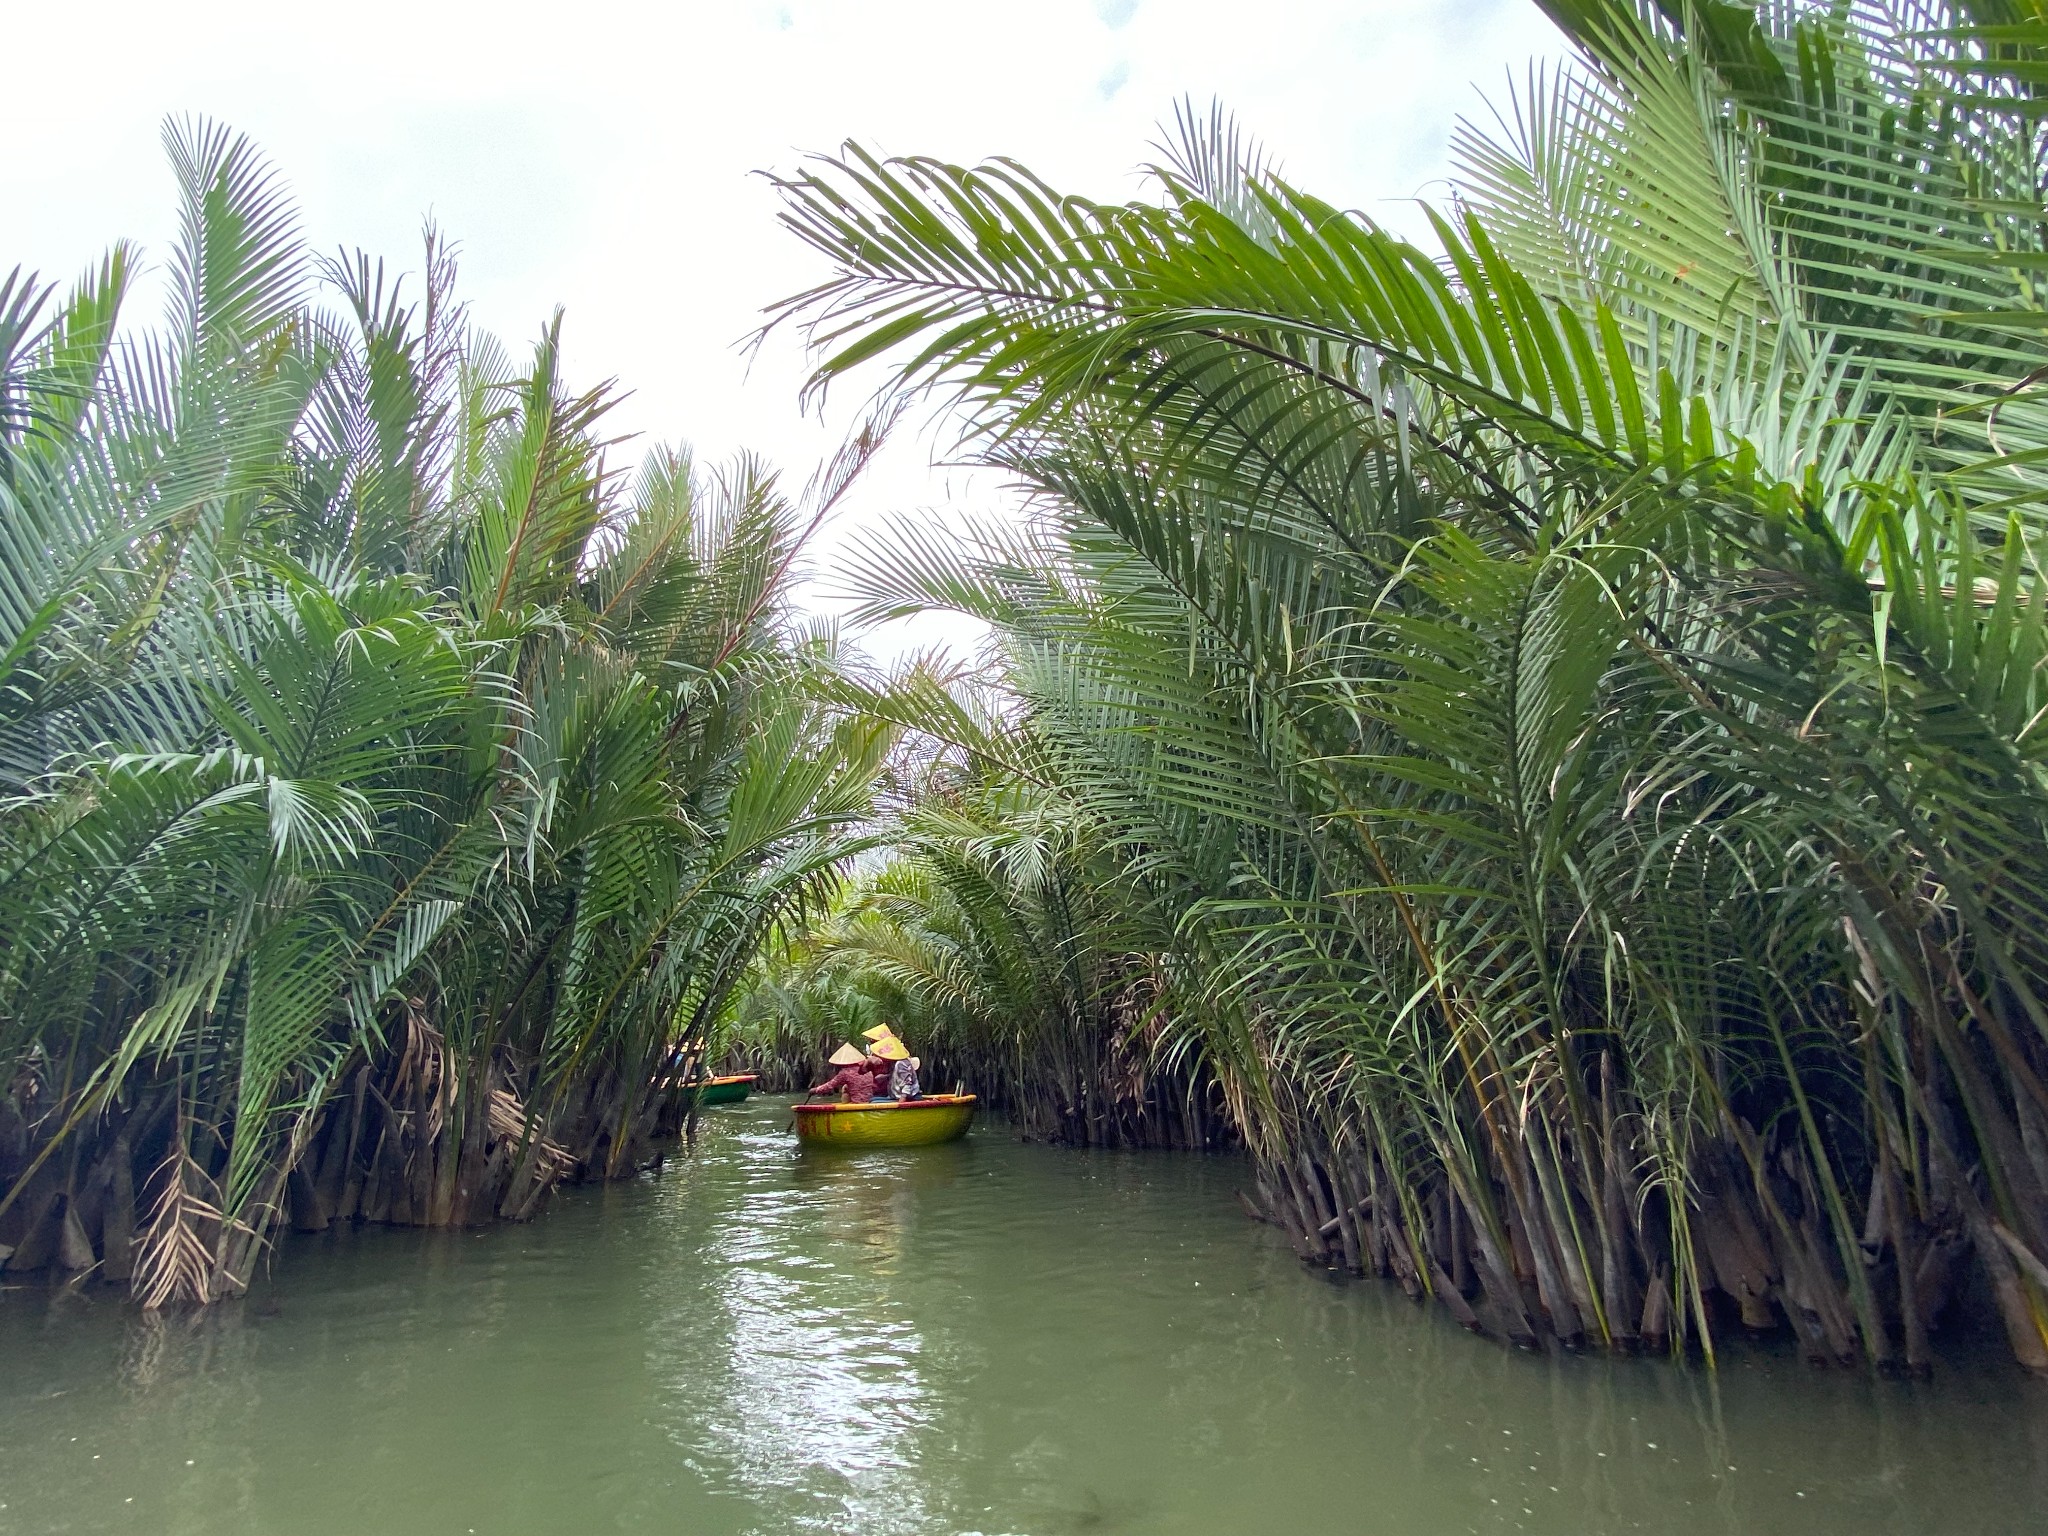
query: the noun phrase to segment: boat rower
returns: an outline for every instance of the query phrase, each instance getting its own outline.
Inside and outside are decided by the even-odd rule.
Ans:
[[[870,1058],[849,1043],[841,1046],[829,1059],[829,1063],[840,1069],[832,1077],[808,1091],[811,1096],[838,1091],[845,1102],[867,1104],[876,1098],[878,1079]]]

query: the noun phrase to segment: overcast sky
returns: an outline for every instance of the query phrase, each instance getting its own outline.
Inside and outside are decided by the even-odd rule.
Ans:
[[[250,133],[290,181],[315,247],[359,246],[411,266],[428,211],[462,245],[462,289],[476,318],[514,345],[528,342],[555,305],[564,305],[566,363],[578,383],[614,376],[633,392],[615,418],[624,431],[692,443],[704,458],[749,446],[783,464],[798,483],[845,429],[852,399],[821,421],[797,414],[801,357],[792,337],[749,362],[737,346],[766,305],[822,275],[809,253],[774,225],[774,195],[753,173],[854,138],[887,152],[1016,157],[1065,189],[1108,198],[1136,191],[1135,169],[1177,99],[1222,100],[1307,190],[1408,226],[1403,200],[1440,193],[1449,129],[1558,43],[1532,0],[1039,0],[1032,4],[921,0],[735,0],[677,3],[366,0],[321,7],[205,0],[104,0],[88,8],[24,4],[6,23],[13,60],[0,117],[0,272],[17,263],[67,281],[118,236],[161,260],[174,230],[173,192],[158,137],[166,114],[205,113]],[[987,505],[991,488],[931,469],[931,436],[897,442],[814,556],[827,573],[845,539],[891,513]]]

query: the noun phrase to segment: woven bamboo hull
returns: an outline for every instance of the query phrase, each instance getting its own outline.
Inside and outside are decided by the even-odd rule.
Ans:
[[[794,1107],[798,1138],[808,1144],[851,1148],[924,1146],[951,1141],[965,1134],[973,1117],[976,1099],[973,1095],[940,1095],[903,1103],[881,1102],[870,1104],[802,1104]]]

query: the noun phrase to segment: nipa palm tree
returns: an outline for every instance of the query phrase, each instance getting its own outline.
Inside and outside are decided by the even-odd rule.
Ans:
[[[1116,852],[1130,896],[1163,914],[1171,1004],[1198,1039],[1260,1161],[1261,1208],[1310,1259],[1393,1276],[1471,1324],[1522,1342],[1704,1348],[1727,1326],[1791,1327],[1814,1358],[1926,1369],[1930,1333],[1982,1276],[2019,1362],[2048,1370],[2048,735],[2043,272],[2048,266],[2035,94],[2048,64],[2048,25],[2025,4],[1664,5],[1558,0],[1577,63],[1532,74],[1491,125],[1460,130],[1457,190],[1421,245],[1295,188],[1225,121],[1187,116],[1154,172],[1155,200],[1112,205],[1064,195],[1008,161],[971,168],[848,150],[782,182],[785,222],[832,270],[782,310],[819,348],[817,388],[886,357],[894,394],[938,390],[967,411],[974,450],[1029,493],[1029,525],[955,544],[906,526],[866,560],[867,616],[951,606],[994,626],[1015,718],[1091,846]]]
[[[102,1270],[152,1305],[238,1294],[271,1232],[347,1216],[435,1225],[529,1215],[564,1176],[626,1173],[647,1161],[664,1112],[655,1069],[675,1049],[702,1051],[760,944],[829,896],[859,831],[891,733],[827,702],[835,640],[802,624],[787,596],[802,542],[873,449],[863,434],[798,498],[752,459],[707,474],[677,450],[654,449],[629,484],[603,431],[610,394],[564,383],[558,315],[522,364],[468,322],[454,296],[452,249],[430,229],[416,286],[362,257],[318,262],[303,246],[280,185],[243,139],[199,122],[166,130],[183,203],[168,325],[141,335],[120,323],[135,256],[120,246],[64,300],[17,274],[0,298],[0,1199],[0,1256],[10,1269]]]

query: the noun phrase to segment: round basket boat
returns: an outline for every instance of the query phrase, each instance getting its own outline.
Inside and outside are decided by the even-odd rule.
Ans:
[[[712,1077],[684,1090],[685,1099],[693,1096],[698,1107],[742,1101],[748,1097],[758,1079],[758,1074],[740,1074],[720,1077]]]
[[[976,1097],[971,1095],[935,1095],[904,1102],[798,1104],[794,1108],[797,1135],[803,1143],[851,1148],[924,1146],[955,1140],[966,1133],[974,1113]]]

